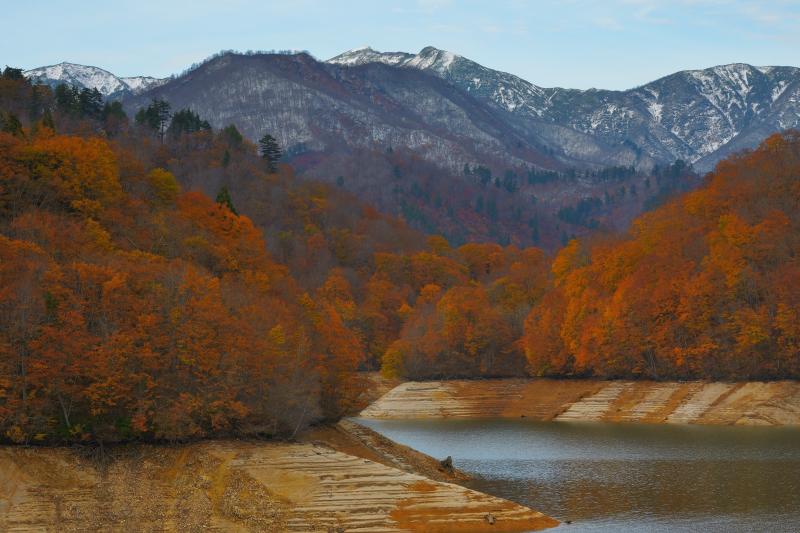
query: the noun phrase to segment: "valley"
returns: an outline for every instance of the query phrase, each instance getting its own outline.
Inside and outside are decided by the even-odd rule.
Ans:
[[[171,4],[142,0],[129,4],[5,8],[9,63],[0,72],[0,531],[226,531],[336,533],[520,533],[554,528],[599,533],[625,531],[794,532],[800,513],[800,68],[792,66],[800,6],[725,2],[456,2],[427,0],[379,3],[257,2]],[[286,49],[240,51],[268,41]]]

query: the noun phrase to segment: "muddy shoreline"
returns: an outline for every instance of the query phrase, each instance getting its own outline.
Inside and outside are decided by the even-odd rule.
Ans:
[[[114,447],[111,460],[102,464],[70,448],[0,446],[0,531],[306,531],[310,532],[423,531],[533,531],[558,525],[557,521],[526,507],[463,487],[469,476],[411,448],[396,443],[348,418],[337,424],[310,428],[293,443],[238,440],[203,441],[184,445],[133,444]],[[375,383],[360,407],[364,418],[468,418],[489,417],[612,422],[747,425],[800,425],[800,382],[703,383],[525,379],[389,383],[371,375]]]

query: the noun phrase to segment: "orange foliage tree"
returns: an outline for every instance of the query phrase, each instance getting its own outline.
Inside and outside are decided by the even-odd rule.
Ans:
[[[552,265],[553,286],[527,317],[523,342],[533,373],[543,375],[593,375],[605,377],[692,378],[736,379],[800,377],[800,353],[797,349],[797,314],[800,285],[796,284],[800,270],[796,257],[800,248],[800,133],[790,132],[770,137],[758,149],[721,162],[704,187],[637,219],[627,238],[591,243],[572,242],[559,253]]]

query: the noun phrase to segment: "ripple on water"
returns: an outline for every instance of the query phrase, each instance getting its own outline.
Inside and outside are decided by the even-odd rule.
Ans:
[[[468,420],[363,420],[358,421],[394,440],[436,457],[452,456],[456,465],[476,476],[471,487],[518,502],[562,520],[572,520],[569,531],[702,531],[706,532],[769,531],[800,532],[800,428],[691,426],[593,423],[538,422],[502,419]]]

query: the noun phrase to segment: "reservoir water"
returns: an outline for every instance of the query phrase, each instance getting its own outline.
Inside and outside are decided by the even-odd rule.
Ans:
[[[438,458],[452,456],[455,466],[475,476],[469,487],[529,506],[564,522],[557,531],[604,532],[634,531],[653,532],[693,531],[705,532],[800,532],[800,428],[693,426],[595,423],[539,422],[503,419],[387,420],[357,420],[396,441]]]

